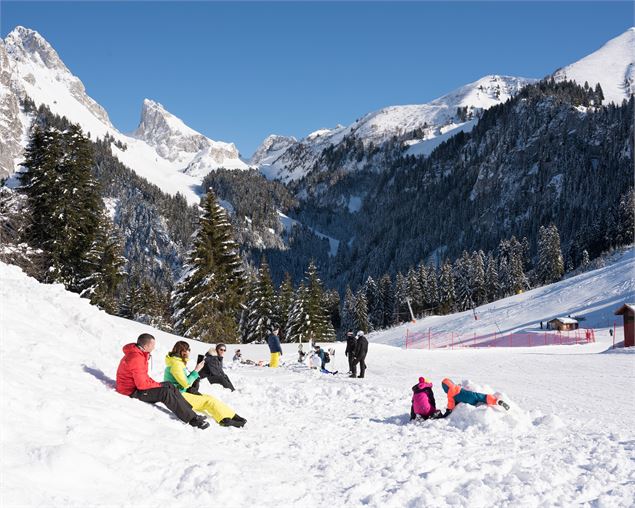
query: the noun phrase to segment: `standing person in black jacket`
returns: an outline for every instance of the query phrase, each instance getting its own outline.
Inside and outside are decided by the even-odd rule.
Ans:
[[[214,348],[210,348],[206,354],[204,360],[205,366],[199,371],[199,379],[196,380],[188,390],[191,393],[198,393],[199,384],[201,379],[207,378],[210,384],[219,384],[232,391],[236,390],[227,375],[223,369],[223,361],[226,350],[226,345],[221,343]]]
[[[348,359],[350,377],[356,377],[353,376],[355,360],[354,354],[356,345],[355,337],[352,330],[349,329],[346,334],[346,345],[345,354]]]
[[[366,368],[365,359],[367,354],[368,348],[368,342],[364,334],[361,330],[357,332],[356,346],[355,347],[353,368],[351,377],[356,377],[357,365],[358,363],[360,366],[360,371],[359,378],[364,378]]]

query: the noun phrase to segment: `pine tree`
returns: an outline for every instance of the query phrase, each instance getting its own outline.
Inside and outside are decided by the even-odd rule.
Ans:
[[[391,278],[389,274],[384,274],[380,280],[380,291],[382,296],[382,300],[384,305],[383,310],[383,328],[391,327],[396,323],[394,311],[395,305],[395,293]]]
[[[456,304],[456,297],[454,283],[454,277],[452,265],[447,261],[442,265],[439,283],[439,293],[440,311],[443,315],[454,311]]]
[[[369,331],[372,330],[381,328],[383,317],[383,303],[379,287],[372,277],[369,276],[364,285],[364,292],[366,299],[368,311]]]
[[[98,306],[111,314],[117,313],[119,305],[116,300],[116,290],[126,273],[125,268],[126,260],[123,256],[123,250],[121,240],[108,216],[103,211],[100,223],[90,250],[86,255],[86,261],[88,265],[85,270],[89,275],[81,281],[82,291],[81,296],[90,298],[91,303]]]
[[[365,293],[362,287],[355,296],[354,309],[355,324],[353,329],[356,331],[360,330],[367,334],[369,330],[369,324],[367,308],[367,303]]]
[[[590,262],[588,251],[586,250],[587,249],[583,250],[582,256],[581,267],[586,269],[588,266]]]
[[[487,302],[487,293],[485,279],[485,271],[484,252],[479,250],[472,253],[470,272],[470,276],[472,291],[472,295],[474,303],[477,307]]]
[[[20,175],[22,188],[27,196],[32,213],[33,222],[29,230],[29,240],[32,245],[47,252],[51,267],[47,275],[48,282],[61,282],[70,290],[80,292],[82,288],[81,281],[90,276],[92,265],[87,258],[99,226],[103,204],[100,198],[98,183],[92,174],[93,156],[91,145],[78,126],[72,124],[66,131],[60,132],[52,128],[42,129],[36,126],[31,137],[23,164],[25,171]]]
[[[428,269],[427,278],[427,288],[428,292],[426,298],[427,303],[428,301],[428,308],[430,308],[432,312],[436,311],[439,305],[439,295],[437,277],[437,268],[433,265]]]
[[[250,289],[249,301],[246,304],[248,311],[247,321],[243,335],[243,342],[248,343],[265,340],[267,337],[275,318],[275,296],[274,289],[269,270],[268,264],[264,258],[263,258],[256,278]]]
[[[276,309],[276,321],[280,327],[280,340],[287,342],[287,332],[286,328],[289,316],[293,303],[294,292],[293,291],[293,286],[290,274],[286,272],[283,281],[280,286],[278,293]]]
[[[342,330],[346,331],[351,330],[355,330],[355,298],[351,290],[350,286],[347,285],[345,292],[344,302],[342,312]]]
[[[560,240],[557,228],[553,223],[547,227],[541,226],[539,231],[538,248],[538,262],[537,273],[539,282],[543,284],[548,284],[560,280],[564,272],[564,262],[560,247]]]
[[[302,342],[307,341],[322,342],[335,340],[335,331],[331,321],[323,288],[317,273],[317,269],[313,261],[311,261],[305,274],[305,279],[298,289],[288,323],[288,341],[293,342]]]
[[[412,267],[408,270],[407,277],[407,293],[411,303],[413,314],[414,312],[415,317],[420,317],[424,307],[423,294],[419,280],[418,272]]]
[[[462,311],[473,308],[474,304],[472,294],[472,289],[470,277],[471,270],[471,260],[467,252],[463,251],[462,256],[455,261],[453,266],[455,298],[456,310]]]
[[[335,289],[333,289],[325,292],[325,302],[330,321],[332,325],[335,330],[339,330],[341,327],[341,320],[342,322],[340,311],[340,297],[339,292]]]
[[[307,324],[310,319],[307,309],[309,296],[307,287],[302,282],[296,291],[286,327],[287,331],[287,342],[306,342],[310,340],[310,331]]]
[[[335,331],[331,321],[324,290],[321,281],[318,276],[317,269],[314,262],[310,261],[305,277],[308,292],[307,311],[310,320],[307,324],[309,333],[314,342],[335,341]]]
[[[491,253],[488,253],[485,278],[486,296],[487,302],[491,302],[498,299],[501,291],[496,259]]]
[[[244,275],[237,247],[233,239],[232,230],[226,212],[217,202],[214,194],[210,191],[203,202],[199,228],[195,235],[194,243],[187,260],[182,277],[173,294],[174,321],[179,334],[207,342],[233,342],[237,340],[237,323],[245,287]]]
[[[395,293],[394,309],[395,323],[400,324],[398,323],[406,322],[411,320],[410,311],[408,307],[408,290],[407,279],[399,271],[396,276],[395,287]]]

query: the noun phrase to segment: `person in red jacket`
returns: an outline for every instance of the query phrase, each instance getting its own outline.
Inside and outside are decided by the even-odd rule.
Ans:
[[[145,333],[139,336],[136,343],[127,344],[123,348],[124,355],[117,369],[116,382],[116,391],[124,395],[149,403],[161,402],[181,420],[197,428],[204,429],[210,425],[203,416],[196,414],[189,403],[185,400],[180,392],[169,382],[159,383],[153,380],[148,374],[148,361],[151,353],[154,349],[156,344],[155,339],[152,335]]]

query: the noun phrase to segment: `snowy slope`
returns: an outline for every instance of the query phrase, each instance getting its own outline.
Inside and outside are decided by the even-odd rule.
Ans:
[[[576,62],[558,70],[553,75],[556,80],[573,80],[582,85],[586,82],[593,88],[600,82],[605,98],[605,103],[612,102],[619,104],[635,92],[635,27],[632,27],[622,34],[609,41],[596,51]]]
[[[104,313],[57,285],[41,285],[15,268],[0,263],[1,401],[0,505],[10,507],[158,506],[175,500],[179,505],[214,506],[368,506],[372,507],[435,506],[632,506],[635,490],[635,437],[632,425],[635,401],[624,393],[634,388],[634,355],[609,353],[606,329],[598,333],[601,341],[593,345],[481,350],[411,351],[376,343],[390,341],[390,334],[371,336],[366,380],[320,374],[295,361],[295,345],[284,345],[283,367],[277,370],[239,365],[227,366],[237,392],[203,384],[203,390],[223,399],[249,420],[244,429],[228,429],[213,425],[203,432],[184,425],[157,408],[117,394],[111,387],[123,345],[148,330],[158,338],[150,373],[161,380],[164,356],[178,338]],[[485,391],[497,392],[512,405],[510,409],[459,406],[448,419],[408,424],[410,388],[421,374],[432,379],[439,408],[445,407],[440,381],[445,375]],[[605,305],[592,299],[620,300],[633,297],[632,283],[625,284],[624,270],[632,273],[632,258],[587,275],[586,283],[572,282],[566,298],[571,309]],[[539,307],[545,316],[560,310],[562,293],[547,287],[530,308],[527,300],[494,308],[499,324],[509,329],[524,327]],[[267,359],[266,346],[240,346],[246,358]],[[346,370],[342,344],[337,344],[331,369]],[[191,341],[193,354],[204,352],[208,346]]]
[[[467,113],[471,117],[492,106],[506,101],[526,85],[536,81],[532,79],[493,75],[481,78],[427,104],[417,105],[392,106],[367,114],[349,126],[338,126],[333,129],[321,129],[294,143],[287,142],[283,147],[271,143],[271,135],[262,143],[252,158],[252,163],[260,164],[261,171],[269,178],[278,178],[284,181],[297,180],[313,167],[321,152],[329,145],[336,145],[342,141],[345,136],[354,135],[363,141],[365,145],[372,143],[377,145],[395,136],[401,136],[417,129],[424,129],[424,136],[412,142],[411,154],[427,154],[442,141],[462,130],[471,130],[475,122],[469,118],[462,120],[457,116],[457,108],[467,107]]]
[[[441,334],[455,334],[482,337],[481,341],[488,341],[493,334],[537,332],[540,324],[559,316],[584,316],[585,320],[580,325],[585,328],[609,329],[615,321],[621,324],[621,319],[612,314],[622,303],[635,302],[635,250],[629,249],[621,254],[616,254],[617,260],[603,268],[578,275],[559,282],[487,304],[475,309],[478,320],[474,320],[474,314],[470,311],[444,316],[433,316],[418,320],[415,324],[409,323],[378,334],[374,341],[397,346],[403,345],[406,332],[427,334],[428,330]]]
[[[234,144],[214,141],[194,131],[155,102],[146,100],[143,105],[140,126],[133,137],[122,134],[114,128],[105,110],[88,95],[80,79],[72,74],[49,43],[38,32],[22,27],[16,27],[0,45],[0,101],[6,102],[10,96],[16,104],[18,99],[27,95],[38,105],[45,104],[55,113],[79,124],[93,139],[103,138],[107,133],[128,147],[124,151],[113,145],[113,153],[125,164],[141,176],[158,186],[165,192],[173,195],[180,191],[191,203],[198,203],[201,179],[210,171],[219,167],[234,169],[247,169]],[[18,115],[14,108],[0,108],[0,125],[19,122],[25,130],[30,120]],[[0,127],[0,142],[16,148],[15,141],[2,133]],[[0,169],[0,174],[12,173],[16,166],[3,165]]]

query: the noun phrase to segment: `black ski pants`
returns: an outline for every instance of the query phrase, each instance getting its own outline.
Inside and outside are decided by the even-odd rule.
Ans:
[[[136,390],[130,396],[147,403],[153,403],[161,402],[178,417],[182,421],[188,423],[194,419],[196,415],[191,406],[183,397],[176,387],[170,383],[166,383],[160,387],[143,390]]]
[[[365,357],[361,357],[363,358],[356,358],[353,364],[352,369],[352,374],[356,376],[360,378],[364,378],[366,367],[365,361]],[[360,371],[359,376],[357,376],[357,367],[358,363],[360,367]]]
[[[189,393],[200,394],[199,390],[200,386],[200,380],[206,378],[212,384],[219,384],[228,389],[234,392],[235,388],[227,376],[214,376],[210,374],[206,376],[202,376],[196,379],[188,390]],[[200,371],[203,372],[205,368]]]
[[[351,353],[350,354],[349,352],[348,357],[349,370],[352,374],[355,370],[355,359]]]

